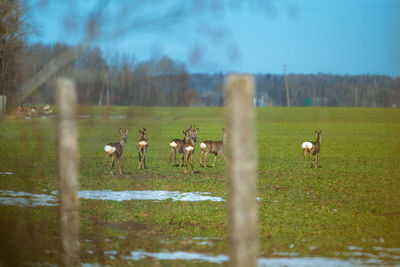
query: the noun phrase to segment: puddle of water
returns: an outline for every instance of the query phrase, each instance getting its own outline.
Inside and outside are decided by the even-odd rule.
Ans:
[[[273,252],[273,255],[281,256],[290,257],[295,257],[300,255],[296,252]]]
[[[108,116],[97,116],[93,118],[100,119],[106,118],[111,119],[125,119],[128,117],[125,115],[112,115]],[[93,117],[90,115],[78,115],[77,117],[80,119],[88,119]]]
[[[400,248],[388,248],[378,247],[374,247],[372,248],[376,251],[383,251],[395,253],[400,253]]]
[[[86,191],[79,191],[79,197],[84,199],[111,200],[117,201],[136,200],[153,200],[157,201],[166,200],[170,199],[174,201],[218,201],[225,201],[223,198],[210,196],[210,193],[206,192],[203,193],[199,192],[195,192],[181,193],[178,191],[159,191],[155,190],[141,191],[122,191],[100,190],[90,190]]]
[[[51,195],[43,194],[34,194],[23,192],[17,192],[4,190],[0,190],[0,205],[5,205],[22,207],[26,207],[49,206],[58,206],[58,201],[57,197]]]
[[[348,267],[389,265],[398,266],[400,258],[400,248],[393,248],[373,247],[371,252],[365,252],[363,248],[355,246],[347,246],[348,251],[338,252],[335,257],[331,258],[323,257],[299,257],[298,252],[283,252],[277,251],[273,254],[277,257],[268,258],[260,257],[258,260],[258,266],[319,266],[324,267],[343,266]],[[172,260],[195,261],[200,261],[212,263],[222,264],[229,261],[229,256],[221,254],[219,255],[211,255],[202,253],[190,252],[181,252],[183,251],[173,252],[166,251],[158,252],[147,252],[139,250],[137,251],[131,251],[128,256],[124,256],[116,251],[109,251],[104,254],[111,259],[118,259],[135,261],[139,261],[148,258],[165,261]],[[210,241],[211,239],[207,237],[193,237],[188,239],[194,240],[198,243]]]
[[[223,198],[210,196],[210,193],[206,192],[205,193],[197,192],[180,193],[179,191],[158,191],[154,190],[146,191],[122,191],[100,190],[89,190],[85,191],[80,191],[78,194],[81,199],[102,200],[124,201],[135,200],[146,200],[161,201],[170,199],[174,201],[189,201],[193,202],[202,201],[225,201]],[[52,191],[51,195],[45,194],[33,194],[25,192],[17,192],[4,190],[0,190],[0,205],[6,205],[24,207],[51,206],[57,206],[58,204],[57,191]]]
[[[128,117],[125,115],[116,115],[112,116],[109,116],[110,119],[125,119]]]
[[[304,267],[312,266],[317,267],[317,266],[324,267],[352,267],[365,266],[356,262],[352,262],[351,260],[346,260],[331,258],[323,258],[319,257],[313,258],[302,258],[260,258],[258,261],[258,266],[262,267],[265,266],[271,266]]]
[[[222,263],[228,261],[229,257],[225,255],[218,255],[214,256],[206,254],[201,253],[187,252],[177,251],[179,252],[168,252],[168,251],[152,253],[141,251],[132,251],[129,256],[122,256],[123,259],[128,260],[138,261],[143,259],[149,257],[159,260],[182,260],[191,261],[195,260],[204,261],[212,263]]]
[[[0,176],[12,175],[14,173],[10,172],[0,172]]]
[[[112,115],[108,116],[98,116],[94,117],[94,118],[99,119],[107,118],[110,119],[126,119],[127,117],[127,115]],[[32,119],[36,119],[37,118],[42,119],[57,118],[57,115],[42,115],[44,116],[33,117],[29,116],[25,116],[24,119],[28,120]],[[91,115],[78,115],[77,118],[80,119],[88,119],[93,118]]]
[[[139,261],[147,258],[151,258],[164,261],[173,260],[196,261],[201,261],[211,263],[222,264],[230,260],[227,255],[212,255],[201,253],[177,251],[179,252],[172,252],[166,251],[153,253],[142,251],[133,251],[127,256],[120,256],[120,258],[124,260]],[[363,266],[362,262],[355,262],[350,260],[346,260],[331,258],[323,258],[319,257],[313,258],[304,258],[297,257],[293,258],[258,258],[258,266],[294,266],[298,267],[313,266],[334,267],[339,266],[350,267]],[[111,259],[114,259],[118,257],[118,252],[114,251],[108,251],[104,254]]]
[[[78,115],[78,118],[81,119],[85,119],[90,118],[90,115]]]

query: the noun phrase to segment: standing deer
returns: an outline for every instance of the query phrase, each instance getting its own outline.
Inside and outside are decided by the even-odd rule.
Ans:
[[[105,167],[104,172],[105,175],[107,172],[107,165],[109,157],[111,157],[110,170],[110,174],[113,175],[112,168],[113,170],[115,158],[117,158],[118,162],[119,170],[120,175],[122,176],[122,173],[120,161],[120,157],[122,156],[123,150],[124,147],[127,141],[127,136],[129,129],[129,128],[124,131],[120,128],[119,130],[120,134],[120,142],[118,143],[111,143],[107,144],[104,148],[106,153]]]
[[[313,162],[311,158],[311,155],[314,155],[316,158],[315,164],[315,168],[318,168],[318,162],[320,149],[321,143],[322,130],[319,131],[319,133],[316,129],[315,131],[317,138],[318,139],[314,142],[304,142],[302,143],[303,155],[303,166],[305,166],[305,157],[307,153],[311,163],[311,167],[313,167]]]
[[[138,151],[139,157],[139,164],[138,168],[147,168],[146,165],[146,158],[145,160],[148,143],[147,140],[147,132],[146,128],[142,128],[144,129],[142,130],[139,129],[139,134],[140,132],[141,136],[137,142],[136,145]]]
[[[182,162],[184,163],[183,147],[184,145],[185,139],[175,139],[170,142],[170,152],[169,165],[171,165],[172,157],[173,152],[175,157],[175,163],[174,163],[176,166],[176,157],[177,153],[181,155],[181,160],[179,166],[180,168],[182,164]],[[189,131],[189,127],[186,131],[184,130],[182,131],[185,137],[187,131]]]
[[[169,165],[171,165],[172,157],[173,152],[175,157],[175,163],[174,163],[176,166],[176,157],[177,153],[181,154],[181,162],[179,163],[179,167],[181,167],[183,162],[184,165],[184,152],[183,148],[185,143],[185,139],[175,139],[170,142],[170,152]],[[190,131],[192,132],[191,135],[194,143],[194,147],[196,145],[197,137],[197,133],[196,134],[193,134],[194,129],[196,129],[195,124],[193,129],[191,124],[190,126],[191,127],[187,129],[182,131],[185,137],[186,133],[186,132]],[[197,129],[197,132],[198,132],[199,129]]]
[[[201,150],[199,154],[200,162],[200,167],[202,164],[202,154],[204,154],[204,168],[206,168],[206,158],[209,153],[215,154],[214,155],[214,160],[213,167],[215,167],[215,164],[218,153],[222,156],[226,163],[227,163],[227,161],[224,155],[224,147],[226,142],[227,136],[227,134],[224,128],[222,128],[223,136],[222,140],[220,141],[205,141],[200,143],[200,148]]]
[[[193,157],[197,135],[198,131],[199,133],[199,129],[194,127],[194,129],[191,125],[190,128],[186,131],[184,140],[184,144],[183,148],[185,161],[185,169],[184,174],[188,173],[187,168],[188,163],[190,158],[190,161],[192,172],[194,172],[193,167]]]

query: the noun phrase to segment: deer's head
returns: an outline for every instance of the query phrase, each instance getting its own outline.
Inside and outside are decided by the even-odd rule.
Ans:
[[[146,141],[147,139],[147,130],[145,126],[142,130],[140,129],[138,129],[140,134],[141,134],[141,138],[145,139]]]
[[[193,129],[191,124],[189,130],[189,132],[193,141],[196,142],[197,138],[197,133],[199,132],[199,128],[196,128],[196,127],[195,123]]]
[[[121,128],[119,129],[120,135],[120,139],[124,141],[126,144],[127,140],[127,135],[129,131],[129,128],[127,128],[124,132]]]
[[[320,144],[322,137],[322,130],[319,131],[319,133],[316,129],[315,131],[317,138],[317,140]]]
[[[223,140],[224,144],[227,138],[228,133],[227,132],[225,128],[222,128],[223,136]]]
[[[184,131],[183,130],[184,135],[184,139],[185,143],[189,142],[192,138],[191,136],[191,132],[189,128],[188,130]]]

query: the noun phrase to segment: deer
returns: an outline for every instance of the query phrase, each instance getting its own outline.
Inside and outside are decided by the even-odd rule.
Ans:
[[[111,157],[110,170],[110,174],[113,175],[112,168],[113,170],[115,158],[117,158],[118,162],[119,170],[120,175],[122,176],[122,172],[121,168],[120,159],[123,153],[123,149],[126,144],[127,140],[127,135],[129,131],[129,128],[124,131],[120,128],[119,130],[120,136],[120,142],[118,143],[110,143],[105,146],[104,149],[106,153],[105,166],[104,170],[104,174],[107,174],[107,166],[109,157]]]
[[[185,161],[184,164],[185,164],[185,168],[184,173],[188,173],[187,166],[190,159],[191,166],[192,172],[194,172],[193,167],[193,157],[197,136],[198,131],[199,133],[199,129],[191,126],[190,127],[185,133],[184,144],[183,149]]]
[[[206,168],[206,158],[209,153],[214,154],[214,158],[213,167],[215,167],[215,163],[216,161],[217,155],[221,155],[226,163],[227,163],[226,157],[224,155],[224,147],[226,143],[227,135],[227,134],[224,128],[222,128],[222,130],[223,136],[221,141],[204,141],[200,143],[200,148],[201,150],[199,154],[200,162],[200,167],[202,164],[202,153],[204,156],[204,168]]]
[[[318,168],[319,153],[320,151],[322,131],[321,129],[319,132],[316,130],[315,129],[315,133],[317,137],[317,140],[314,142],[307,141],[302,143],[303,155],[303,166],[305,166],[305,155],[306,157],[307,153],[311,163],[311,169],[313,166],[313,162],[311,158],[311,155],[314,155],[316,159],[315,162],[315,168]]]
[[[175,157],[175,161],[174,165],[176,166],[176,157],[177,153],[181,154],[181,160],[179,164],[179,167],[181,167],[183,162],[184,165],[184,152],[183,148],[185,143],[185,139],[173,139],[170,143],[170,152],[169,165],[171,165],[172,159],[172,155],[173,153]],[[190,125],[190,127],[185,130],[182,131],[185,137],[187,131],[193,130],[192,125]],[[192,137],[194,142],[194,145],[196,145],[197,137],[197,135],[193,135]],[[194,127],[195,129],[195,124]]]
[[[139,159],[139,164],[138,169],[143,168],[141,169],[147,168],[146,165],[146,153],[148,144],[147,137],[147,130],[145,126],[142,130],[140,129],[139,128],[139,133],[141,136],[137,142],[136,145],[137,151],[138,149]]]
[[[182,166],[182,162],[184,163],[183,147],[184,145],[185,139],[173,139],[170,143],[170,152],[169,165],[171,165],[172,157],[173,152],[175,156],[175,167],[176,165],[176,157],[177,153],[181,155],[181,160],[179,164],[179,168],[180,167]],[[187,130],[188,132],[189,128],[187,129],[182,131],[185,137]]]

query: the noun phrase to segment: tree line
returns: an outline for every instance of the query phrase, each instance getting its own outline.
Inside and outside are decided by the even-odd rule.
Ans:
[[[379,75],[344,75],[322,74],[287,74],[290,102],[292,106],[344,106],[351,107],[355,106],[364,107],[400,107],[400,77],[394,77]],[[253,103],[258,106],[287,106],[287,101],[284,75],[274,74],[254,74],[256,86],[256,95]],[[200,97],[199,104],[206,105],[220,105],[224,104],[223,97],[222,87],[224,75],[220,74],[191,74],[189,79],[191,88],[195,88]]]
[[[77,87],[79,103],[85,105],[123,105],[146,106],[219,106],[224,104],[222,88],[225,75],[221,73],[215,74],[190,74],[183,63],[173,60],[167,56],[138,63],[134,58],[116,54],[107,60],[99,48],[88,48],[74,61],[63,68],[57,75],[74,78]],[[287,76],[291,106],[351,106],[374,107],[400,107],[400,77],[394,77],[378,75],[368,75],[346,76],[326,74],[290,74]],[[18,59],[19,67],[15,72],[10,81],[2,82],[2,93],[11,97],[26,82],[53,58],[72,47],[65,44],[46,45],[40,44],[22,46]],[[286,106],[286,96],[284,75],[269,74],[255,74],[256,90],[255,104],[259,106]],[[29,104],[53,104],[55,97],[55,76],[48,81],[27,100]]]
[[[147,106],[218,106],[224,104],[222,88],[225,75],[221,73],[211,74],[188,73],[185,64],[165,56],[139,62],[133,57],[117,54],[106,57],[98,47],[89,47],[74,60],[65,66],[30,96],[25,103],[38,104],[54,104],[56,76],[63,76],[75,79],[79,103],[85,105],[124,105]],[[292,106],[352,106],[375,107],[400,107],[400,78],[380,75],[360,75],[304,74],[289,74],[287,78],[288,82],[290,102]],[[26,40],[32,30],[23,5],[20,1],[0,1],[0,95],[6,96],[10,103],[27,82],[54,58],[66,51],[76,48],[62,43],[54,44],[28,44]],[[286,106],[287,100],[284,75],[272,74],[254,74],[257,89],[254,104],[260,106]]]
[[[83,105],[120,105],[153,106],[182,106],[193,105],[197,97],[196,92],[187,86],[189,76],[183,64],[173,60],[166,56],[144,62],[137,62],[131,57],[122,56],[115,54],[107,61],[99,48],[88,48],[75,60],[60,70],[57,76],[64,76],[74,79],[78,92],[79,103]],[[47,45],[35,44],[24,48],[21,60],[24,61],[21,81],[26,81],[36,73],[54,57],[67,50],[74,48],[64,44]],[[52,78],[31,96],[28,102],[35,103],[53,103],[54,97],[55,77]]]

